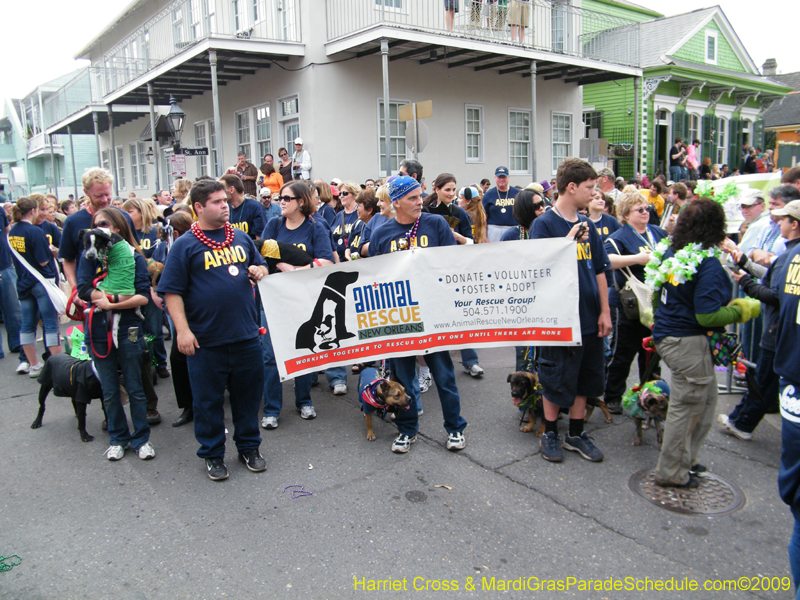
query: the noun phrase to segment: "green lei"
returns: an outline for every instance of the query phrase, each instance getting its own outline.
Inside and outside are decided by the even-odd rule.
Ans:
[[[695,243],[687,246],[676,252],[674,256],[664,260],[663,256],[669,247],[669,240],[663,239],[655,248],[648,263],[645,267],[645,283],[655,292],[659,291],[666,281],[670,281],[676,285],[691,281],[699,266],[706,257],[713,257],[718,258],[723,253],[719,248],[705,249],[699,244]]]

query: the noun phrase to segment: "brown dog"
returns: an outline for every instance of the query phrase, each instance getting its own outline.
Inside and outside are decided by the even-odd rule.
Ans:
[[[603,412],[605,423],[612,423],[613,421],[611,414],[607,407],[605,402],[600,398],[587,397],[586,406],[586,411],[584,420],[588,421],[595,408],[599,408]]]
[[[404,387],[397,382],[380,377],[380,372],[374,368],[366,368],[360,373],[358,388],[367,428],[367,441],[376,441],[371,415],[377,411],[379,416],[385,420],[393,418],[393,413],[409,409],[410,400]]]
[[[661,382],[655,382],[655,386],[659,386],[658,392],[644,387],[637,393],[638,401],[636,405],[631,411],[631,416],[634,420],[636,425],[636,438],[632,445],[639,446],[642,442],[642,430],[648,427],[651,422],[654,422],[657,435],[657,441],[660,449],[663,439],[662,422],[666,420],[668,411],[669,401],[669,388],[665,385],[660,387]],[[647,425],[642,424],[647,418]]]
[[[508,374],[507,381],[510,385],[513,404],[522,410],[521,420],[523,421],[526,414],[528,415],[528,423],[520,426],[520,432],[530,432],[534,430],[536,422],[537,416],[541,418],[539,429],[536,432],[536,436],[541,436],[544,430],[544,420],[542,414],[542,408],[539,402],[539,396],[535,393],[539,382],[537,374],[526,371],[519,371]]]

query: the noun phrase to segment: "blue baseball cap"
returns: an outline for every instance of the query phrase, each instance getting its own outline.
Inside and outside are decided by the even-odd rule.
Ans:
[[[497,168],[495,172],[495,176],[502,176],[507,177],[509,176],[509,172],[508,168],[504,166],[501,166]]]

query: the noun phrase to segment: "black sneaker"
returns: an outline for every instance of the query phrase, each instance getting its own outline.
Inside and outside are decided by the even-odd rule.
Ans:
[[[239,453],[239,461],[245,464],[250,471],[255,472],[262,472],[266,470],[267,466],[265,461],[257,448],[249,451]]]
[[[206,458],[206,465],[209,478],[214,481],[226,480],[229,476],[227,468],[222,457]]]
[[[689,471],[690,476],[695,476],[701,473],[707,472],[709,470],[703,465],[698,463],[692,466]]]
[[[561,438],[554,432],[550,432],[542,434],[540,441],[541,454],[544,459],[553,462],[563,462],[563,451],[561,445]]]
[[[579,436],[565,436],[563,446],[567,450],[578,452],[584,458],[592,462],[598,462],[602,461],[604,457],[602,452],[594,445],[591,438],[584,432]]]
[[[693,489],[699,487],[700,483],[700,480],[692,475],[690,475],[688,481],[684,484],[676,484],[672,483],[655,481],[656,485],[663,487],[671,487],[685,489]]]
[[[623,414],[622,404],[618,401],[619,402],[606,402],[606,405],[610,413],[613,414],[619,415]]]

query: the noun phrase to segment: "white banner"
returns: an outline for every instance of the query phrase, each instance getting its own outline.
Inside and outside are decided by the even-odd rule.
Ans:
[[[578,279],[575,241],[563,238],[459,246],[419,248],[327,267],[271,275],[258,282],[278,367],[282,380],[335,366],[385,358],[425,354],[437,351],[498,346],[555,345],[578,345],[581,339],[578,306]]]

